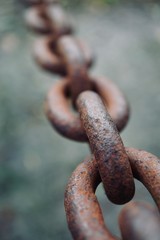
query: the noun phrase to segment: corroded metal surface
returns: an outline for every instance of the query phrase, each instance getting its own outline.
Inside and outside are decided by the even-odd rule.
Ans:
[[[82,53],[81,49],[77,43],[76,39],[72,37],[68,36],[65,36],[60,38],[57,44],[58,53],[60,54],[66,67],[67,75],[69,79],[70,83],[70,89],[72,97],[73,104],[75,105],[76,100],[79,94],[84,91],[87,90],[91,89],[91,83],[89,78],[88,73],[87,67],[83,52]]]
[[[36,41],[34,45],[33,52],[34,57],[39,66],[48,71],[51,72],[62,75],[66,75],[67,73],[66,64],[65,66],[64,61],[62,57],[58,54],[56,42],[57,42],[57,38],[54,36],[46,36],[48,37],[44,37],[37,40]],[[75,41],[79,47],[84,60],[84,66],[85,64],[88,69],[92,64],[93,62],[93,57],[91,52],[87,45],[80,40],[76,39]],[[74,54],[73,51],[72,54]]]
[[[80,164],[73,174],[66,189],[65,198],[65,206],[67,217],[68,225],[75,240],[115,240],[119,238],[113,236],[105,225],[101,210],[95,194],[96,187],[102,180],[107,196],[113,203],[122,204],[131,200],[134,194],[134,177],[143,183],[151,194],[160,212],[160,160],[153,155],[144,151],[131,148],[125,148],[120,137],[119,133],[125,126],[128,120],[129,114],[129,109],[127,101],[119,89],[110,81],[103,78],[94,78],[90,77],[88,69],[91,65],[93,61],[92,55],[84,43],[71,36],[73,29],[72,25],[68,17],[58,3],[53,0],[27,0],[28,4],[35,5],[26,12],[26,22],[31,29],[39,33],[48,34],[48,36],[36,42],[34,49],[34,55],[37,62],[43,69],[65,76],[61,82],[55,84],[50,90],[45,103],[45,108],[48,118],[55,129],[64,136],[77,141],[89,141],[93,155]],[[159,218],[155,210],[145,204],[137,203],[131,203],[122,210],[120,217],[120,224],[123,240],[158,240],[160,235],[159,230],[160,223]],[[80,115],[76,111],[78,107]],[[144,223],[147,218],[147,225]]]
[[[124,207],[120,214],[119,219],[119,223],[123,239],[124,240],[159,240],[160,238],[160,217],[156,209],[149,205],[149,204],[137,202],[131,202]]]
[[[160,159],[152,154],[142,150],[137,150],[133,148],[126,148],[126,152],[129,158],[132,170],[134,173],[135,178],[142,182],[147,189],[148,189],[157,205],[160,211]]]
[[[112,81],[108,79],[103,77],[99,77],[97,80],[97,78],[93,78],[92,80],[93,84],[93,90],[102,97],[101,98],[106,108],[113,120],[117,127],[118,131],[122,131],[127,124],[129,119],[130,114],[130,110],[129,105],[126,98],[123,94],[121,90],[119,89],[117,85],[115,85]]]
[[[81,123],[78,115],[75,114],[71,109],[71,105],[67,97],[68,97],[69,87],[69,82],[66,78],[61,81],[56,83],[50,90],[47,96],[45,103],[45,110],[48,118],[52,125],[58,132],[64,136],[73,140],[82,141],[87,141],[87,137],[81,125]]]
[[[77,101],[78,109],[79,110],[82,123],[88,137],[91,148],[94,154],[98,164],[98,167],[105,191],[109,199],[114,203],[119,204],[123,204],[131,200],[134,194],[134,185],[132,173],[127,154],[126,153],[122,142],[118,132],[112,120],[100,98],[97,94],[90,91],[86,91],[80,95]]]
[[[25,18],[27,26],[37,33],[46,34],[53,34],[57,37],[62,35],[64,34],[68,34],[72,33],[73,29],[71,22],[68,17],[59,4],[54,3],[52,4],[52,3],[47,5],[45,4],[41,4],[37,6],[29,8],[26,12],[25,14]]]
[[[89,156],[84,162],[79,165],[72,175],[69,181],[65,194],[65,208],[67,216],[68,225],[73,237],[73,239],[80,240],[84,239],[89,240],[113,240],[118,239],[111,234],[105,225],[100,206],[97,199],[95,195],[95,191],[101,179],[100,178],[97,163],[94,157],[91,159]]]
[[[67,79],[63,79],[63,81],[57,82],[50,90],[46,99],[45,107],[48,118],[53,126],[58,132],[64,136],[73,140],[80,141],[87,141],[87,137],[85,132],[81,124],[79,116],[75,114],[71,110],[71,106],[69,100],[68,102],[69,82]],[[94,89],[102,98],[107,108],[113,119],[117,125],[120,132],[126,124],[129,116],[129,109],[128,104],[125,98],[121,92],[114,83],[104,78],[94,78],[90,80]]]
[[[101,239],[110,239],[110,234],[108,230],[105,226],[101,210],[95,195],[95,191],[98,185],[101,181],[99,173],[99,168],[97,162],[93,155],[92,157],[85,159],[83,163],[81,163],[73,173],[70,179],[66,189],[65,196],[65,206],[67,218],[68,225],[74,239],[85,239],[87,240],[92,238],[96,240]],[[131,164],[134,177],[139,179],[145,186],[149,179],[154,177],[156,182],[158,183],[157,187],[147,186],[148,190],[149,190],[158,206],[160,212],[160,206],[158,201],[160,194],[160,183],[159,179],[160,171],[160,160],[156,157],[148,153],[140,150],[127,148],[126,151],[129,158]],[[130,231],[128,232],[128,236],[131,237],[131,232],[138,231],[138,227],[136,230],[134,224],[134,218],[130,223]],[[143,169],[148,169],[151,168],[147,177]],[[143,231],[145,231],[145,224],[138,220],[139,218],[135,220],[140,223],[138,224],[143,224]],[[121,228],[125,231],[125,225],[121,219]],[[154,228],[157,229],[158,221],[156,217],[156,225],[152,228],[152,233]],[[148,216],[147,221],[152,225],[152,220]],[[157,232],[155,232],[155,240],[156,240]],[[135,235],[138,236],[138,232],[135,232]],[[141,238],[137,238],[137,240],[142,240]],[[132,238],[124,238],[128,240]],[[150,157],[153,160],[149,161]],[[148,161],[145,160],[148,159]]]

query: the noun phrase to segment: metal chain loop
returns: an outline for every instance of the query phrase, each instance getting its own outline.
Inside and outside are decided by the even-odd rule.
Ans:
[[[121,212],[119,218],[119,223],[123,239],[124,240],[138,240],[136,239],[145,240],[149,240],[153,239],[155,240],[159,240],[160,236],[160,218],[158,214],[157,213],[156,209],[149,205],[149,204],[137,202],[133,202],[126,205]]]
[[[88,47],[82,41],[71,36],[73,29],[71,22],[60,6],[59,1],[49,0],[24,0],[27,4],[33,6],[26,11],[26,21],[28,26],[37,33],[45,34],[45,37],[41,38],[35,43],[34,50],[34,57],[37,63],[44,69],[50,72],[63,75],[62,81],[56,82],[49,92],[45,102],[45,109],[47,117],[55,129],[63,136],[73,140],[89,142],[94,155],[88,158],[78,166],[72,175],[67,186],[65,196],[65,206],[68,224],[70,230],[75,240],[118,240],[119,238],[113,236],[105,225],[101,210],[97,199],[95,193],[98,184],[102,181],[108,198],[114,203],[119,204],[123,204],[131,200],[134,194],[134,181],[133,177],[141,181],[151,194],[160,212],[160,160],[153,155],[144,151],[131,148],[125,148],[121,139],[119,133],[126,125],[129,117],[129,106],[124,96],[114,83],[104,78],[95,78],[90,76],[88,70],[93,62],[93,57]],[[143,203],[132,202],[125,206],[119,216],[119,224],[123,240],[158,240],[160,235],[160,218],[155,209]],[[78,108],[80,115],[76,112],[76,108]],[[144,223],[147,218],[147,225]]]
[[[76,41],[73,37],[65,36],[60,38],[57,44],[57,49],[65,64],[68,78],[70,82],[70,89],[72,97],[73,104],[75,107],[75,103],[78,96],[83,91],[91,89],[91,83],[88,75],[86,63],[82,52]]]
[[[82,126],[79,116],[74,114],[71,110],[70,102],[68,101],[69,91],[69,79],[63,79],[63,81],[57,82],[53,86],[50,90],[46,99],[45,106],[47,116],[54,128],[61,134],[65,137],[78,141],[88,141],[86,134]],[[125,98],[121,92],[114,83],[104,78],[91,78],[90,81],[93,87],[93,90],[99,94],[103,100],[106,107],[111,116],[116,124],[120,132],[127,123],[129,115],[129,107],[127,102]]]
[[[73,239],[80,240],[80,239],[95,240],[113,240],[117,239],[111,234],[105,225],[100,206],[96,197],[95,191],[101,180],[98,169],[97,162],[93,155],[92,157],[86,158],[83,163],[80,164],[72,174],[66,189],[65,194],[65,207],[68,225],[69,228],[72,234]]]
[[[133,198],[134,192],[134,185],[132,173],[128,158],[126,153],[122,142],[116,127],[106,109],[102,101],[97,94],[89,91],[83,93],[78,97],[77,104],[83,126],[85,130],[89,140],[90,145],[98,165],[99,172],[104,186],[105,191],[108,197],[113,203],[118,204],[123,204],[129,201]]]
[[[54,37],[58,38],[60,36],[66,34],[71,34],[73,30],[73,28],[71,22],[68,17],[63,10],[63,8],[57,3],[46,4],[42,3],[34,7],[29,8],[26,12],[25,14],[25,18],[27,26],[37,33],[46,34],[54,34]]]
[[[35,43],[33,49],[33,54],[36,61],[40,67],[52,73],[63,75],[67,75],[67,71],[66,66],[62,57],[61,58],[57,51],[57,37],[56,39],[54,35],[53,36],[49,36],[41,38],[35,41]],[[78,46],[83,56],[84,66],[85,64],[87,68],[90,68],[93,63],[93,57],[91,52],[87,45],[80,40],[76,39],[75,38],[76,43]]]
[[[97,199],[95,195],[95,191],[101,180],[99,173],[99,167],[96,160],[93,156],[88,158],[81,163],[73,173],[70,179],[66,189],[65,196],[65,206],[67,217],[68,225],[74,239],[78,240],[82,239],[91,240],[91,239],[98,240],[107,240],[116,239],[109,232],[105,225],[101,210]],[[160,159],[149,153],[140,150],[127,148],[126,151],[130,161],[134,177],[141,181],[145,185],[157,204],[159,211],[160,211],[159,193],[160,191]],[[130,222],[130,236],[129,233],[125,239],[129,240],[131,236],[132,230],[134,234],[134,222]],[[157,233],[159,233],[160,227],[155,233],[153,230],[155,226],[151,226],[152,231],[152,235],[155,238],[149,238],[156,240]],[[121,219],[121,225],[123,230],[125,231],[125,222],[130,220],[126,219],[124,223]],[[150,182],[150,178],[156,182],[156,188],[154,184],[147,184]],[[160,218],[159,214],[155,221],[159,226]],[[141,238],[134,238],[137,240],[141,240]],[[146,221],[150,222],[149,217]],[[136,231],[135,234],[139,234]]]

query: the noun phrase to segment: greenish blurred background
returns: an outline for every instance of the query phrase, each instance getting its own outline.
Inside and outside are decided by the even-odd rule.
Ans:
[[[67,227],[63,203],[64,199],[64,190],[71,173],[76,167],[89,153],[88,147],[84,144],[77,143],[61,137],[52,129],[43,112],[43,102],[48,90],[59,76],[54,76],[41,70],[34,62],[32,58],[32,45],[37,36],[27,30],[23,19],[24,7],[18,0],[0,0],[0,122],[0,231],[0,240],[7,240],[52,240],[69,240],[71,237]],[[130,103],[132,112],[130,122],[122,134],[125,145],[143,149],[159,156],[160,130],[159,126],[160,110],[160,96],[159,92],[160,84],[160,7],[156,1],[89,0],[87,1],[63,0],[66,9],[73,17],[78,36],[83,39],[94,49],[97,60],[92,74],[108,77],[118,84],[126,95]],[[97,195],[101,204],[106,222],[113,233],[118,234],[117,215],[121,208],[110,203],[107,199],[101,186],[97,190]],[[135,199],[148,201],[154,204],[148,193],[141,184],[136,183],[137,187]]]

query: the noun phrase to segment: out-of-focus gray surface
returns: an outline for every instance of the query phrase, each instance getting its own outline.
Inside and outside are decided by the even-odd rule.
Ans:
[[[66,240],[71,239],[66,222],[63,204],[64,189],[71,173],[89,152],[88,147],[84,144],[73,142],[63,138],[54,131],[46,119],[43,112],[43,102],[49,88],[60,77],[51,75],[40,70],[33,61],[31,51],[33,40],[37,37],[32,33],[28,32],[23,24],[22,9],[10,0],[2,2],[0,12],[0,29],[1,33],[0,40],[0,149],[1,156],[0,169],[0,219],[2,223],[0,227],[0,240],[26,240],[30,239],[49,240],[53,239],[60,240]],[[140,8],[119,7],[98,9],[91,7],[81,10],[71,10],[78,32],[78,36],[86,41],[93,49],[98,59],[92,74],[105,76],[116,82],[126,95],[131,106],[131,119],[122,136],[125,145],[143,149],[159,156],[160,125],[159,121],[160,113],[160,96],[159,92],[160,86],[160,8],[156,5]],[[117,215],[121,207],[113,205],[107,200],[100,186],[97,193],[102,206],[106,222],[113,233],[118,233],[117,220]],[[151,198],[142,185],[138,183],[135,199],[144,200],[153,203]]]

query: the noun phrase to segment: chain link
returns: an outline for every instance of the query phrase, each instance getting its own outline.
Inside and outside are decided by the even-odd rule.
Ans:
[[[73,31],[73,27],[69,18],[60,5],[59,1],[45,0],[26,0],[26,3],[31,6],[26,12],[25,17],[27,25],[35,32],[46,35],[36,41],[34,48],[34,56],[36,61],[41,68],[56,74],[63,76],[62,80],[55,83],[48,93],[45,103],[46,114],[53,127],[63,136],[73,140],[88,142],[92,152],[92,155],[83,161],[76,169],[73,173],[70,179],[65,192],[65,207],[68,225],[74,239],[79,240],[114,240],[119,238],[113,236],[105,225],[102,213],[95,192],[98,185],[102,181],[107,196],[109,200],[116,204],[123,204],[128,202],[133,198],[135,189],[134,182],[134,178],[138,179],[149,190],[160,212],[160,159],[153,155],[144,151],[131,148],[125,148],[119,133],[126,125],[129,117],[129,106],[123,94],[115,84],[108,79],[90,76],[89,69],[92,65],[94,60],[90,49],[80,40],[72,36]],[[122,238],[124,240],[159,240],[160,236],[160,217],[156,209],[145,203],[133,202],[129,202],[122,210],[119,216],[119,222]],[[77,111],[76,115],[72,110],[73,107]]]

